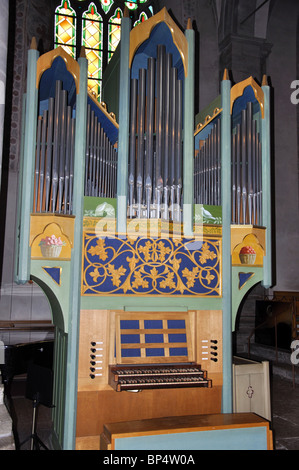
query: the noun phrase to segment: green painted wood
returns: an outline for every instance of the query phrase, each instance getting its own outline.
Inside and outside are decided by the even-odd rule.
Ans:
[[[119,86],[120,90],[119,95],[119,127],[118,150],[117,188],[117,233],[126,233],[127,215],[127,197],[128,175],[128,163],[129,141],[129,121],[130,99],[130,80],[129,57],[130,37],[131,21],[129,17],[123,17],[121,25],[120,61],[120,77]]]
[[[252,287],[263,280],[263,267],[243,266],[241,270],[239,266],[233,266],[232,269],[232,331],[236,330],[235,329],[236,319],[240,304],[245,296]],[[242,288],[239,288],[239,272],[248,273],[254,273],[254,275],[244,284]]]
[[[120,72],[120,47],[118,47],[113,54],[108,64],[103,73],[103,88],[102,92],[103,100],[106,104],[109,112],[113,112],[116,117],[116,121],[119,122],[119,92],[122,90],[119,90]]]
[[[55,449],[62,449],[63,444],[64,426],[64,419],[65,399],[66,379],[67,339],[68,335],[58,328],[56,328],[55,337],[54,362],[53,391],[53,402],[54,406],[52,411],[53,431],[52,443]]]
[[[266,226],[266,254],[263,261],[264,267],[264,278],[262,283],[265,288],[271,287],[272,283],[272,245],[271,222],[271,171],[270,136],[270,87],[265,85],[262,89],[264,93],[264,117],[261,121],[262,149],[262,223],[265,228]]]
[[[71,261],[70,272],[69,309],[68,327],[67,325],[68,337],[66,379],[65,408],[63,450],[71,450],[75,448],[76,416],[77,390],[78,353],[79,341],[80,303],[81,277],[82,234],[83,226],[84,185],[85,169],[85,163],[84,159],[86,143],[87,103],[87,70],[88,62],[85,57],[80,57],[78,61],[80,68],[80,88],[77,96],[76,109],[76,124],[74,165],[73,214],[75,215],[74,238]]]
[[[184,120],[183,155],[183,225],[184,235],[188,237],[193,235],[193,213],[194,183],[194,110],[194,71],[195,49],[195,32],[191,29],[186,29],[185,34],[188,44],[188,74],[185,78],[184,83]]]
[[[39,285],[44,292],[50,304],[52,316],[52,320],[54,325],[67,333],[69,322],[69,296],[64,294],[70,290],[70,261],[63,260],[37,259],[35,260],[31,260],[31,266],[30,270],[32,279]],[[42,266],[53,267],[61,267],[61,281],[59,286],[44,270]]]
[[[117,437],[115,440],[115,451],[165,450],[164,449],[177,451],[178,446],[180,450],[209,450],[213,451],[218,450],[267,450],[267,430],[266,426],[255,426],[257,427],[218,429],[214,429],[206,431],[198,431],[158,434],[141,435],[132,437]],[[160,455],[152,456],[152,463],[171,463],[171,461],[175,464],[188,464],[188,457],[177,452],[173,455],[169,454],[163,457]],[[195,463],[190,454],[190,463]]]
[[[181,311],[198,309],[203,310],[222,310],[222,298],[211,298],[195,296],[194,297],[172,296],[166,297],[161,296],[82,296],[81,303],[81,308],[85,310],[102,309],[113,310],[113,309],[130,311],[131,309],[136,311],[139,310],[147,309],[150,303],[150,311]]]
[[[36,134],[37,122],[37,115],[38,93],[36,86],[36,66],[39,55],[38,51],[32,48],[28,52],[27,79],[27,89],[26,94],[27,98],[26,102],[25,119],[26,125],[24,138],[23,167],[21,199],[19,242],[19,256],[18,283],[26,283],[30,278],[30,259],[31,253],[29,244],[30,230],[30,216],[33,206],[34,171],[35,163]]]
[[[203,124],[205,121],[206,116],[211,115],[209,116],[213,116],[214,110],[217,108],[221,109],[221,95],[220,95],[212,101],[195,116],[195,123],[196,127],[199,123]]]
[[[222,207],[222,278],[223,300],[223,378],[222,401],[222,412],[227,413],[232,413],[232,331],[231,327],[232,323],[231,319],[232,313],[231,282],[232,278],[231,267],[231,175],[231,129],[230,98],[231,82],[228,80],[223,80],[221,84],[222,105],[221,124],[221,185]]]

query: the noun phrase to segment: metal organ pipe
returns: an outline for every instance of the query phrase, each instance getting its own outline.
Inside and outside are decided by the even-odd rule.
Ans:
[[[91,109],[90,105],[88,105],[87,114],[87,137],[86,141],[85,184],[85,196],[113,198],[116,197],[117,151],[104,130],[96,113],[96,111]]]
[[[221,192],[221,181],[220,174],[221,166],[220,143],[220,121],[218,118],[214,123],[209,134],[205,140],[201,141],[197,154],[195,155],[194,170],[194,200],[196,204],[217,205],[221,205],[221,200],[220,196]]]
[[[42,209],[43,192],[44,184],[45,171],[46,149],[46,138],[47,134],[48,118],[48,111],[44,109],[43,116],[43,122],[41,140],[42,138],[41,153],[41,157],[39,173],[39,211],[43,210]]]
[[[147,69],[139,69],[139,79],[131,79],[130,139],[129,158],[129,201],[128,214],[130,218],[135,217],[159,218],[176,220],[180,220],[181,206],[182,182],[182,82],[177,76],[177,69],[172,66],[172,55],[166,52],[165,45],[158,45],[157,50],[157,58],[150,57],[147,62]]]
[[[46,186],[45,189],[45,212],[48,212],[50,209],[50,198],[51,178],[52,156],[52,142],[53,138],[54,116],[54,106],[55,108],[54,98],[49,98],[48,109],[48,119],[47,142],[46,160],[45,181]]]
[[[60,108],[62,81],[57,81],[56,84],[55,105],[54,116],[54,137],[53,144],[52,177],[52,198],[51,196],[52,205],[51,203],[52,212],[56,212],[56,205],[58,185],[58,172],[59,150],[59,146],[60,124]]]
[[[66,127],[66,118],[67,96],[66,91],[62,89],[61,93],[60,112],[60,130],[59,155],[58,159],[59,163],[57,162],[59,168],[58,193],[58,212],[62,212],[63,195],[65,187],[65,159],[66,149],[65,145]],[[53,204],[55,202],[53,199]]]
[[[69,214],[70,208],[68,203],[69,199],[70,183],[70,176],[71,154],[71,146],[72,126],[71,115],[72,111],[70,106],[68,106],[67,109],[66,135],[66,147],[65,170],[65,180],[64,199],[63,206],[64,210],[64,214]]]
[[[164,102],[164,91],[163,87],[164,77],[165,51],[165,46],[159,45],[157,52],[157,89],[156,112],[156,151],[155,174],[155,191],[156,213],[156,217],[159,218],[160,216],[161,202],[162,193],[163,189],[162,170],[162,157],[164,149],[163,146],[164,124],[163,120]]]
[[[67,92],[63,90],[61,81],[56,81],[55,98],[49,98],[48,107],[38,119],[37,132],[34,186],[34,212],[56,212],[66,214],[72,214],[74,165],[75,121],[72,108],[67,102]],[[104,131],[94,110],[88,104],[87,111],[86,145],[85,164],[85,196],[91,196],[112,198],[116,196],[116,183],[117,165],[116,150]]]
[[[37,146],[36,150],[35,169],[35,182],[34,203],[34,211],[36,212],[37,205],[38,191],[39,171],[40,156],[41,136],[42,119],[43,118],[39,117],[37,125]]]
[[[175,196],[175,157],[176,143],[175,145],[176,137],[176,89],[175,85],[177,78],[177,70],[173,67],[171,70],[171,81],[170,79],[171,89],[170,93],[171,99],[171,116],[170,133],[171,137],[170,146],[170,200],[170,206],[171,214],[175,213],[174,212]]]
[[[182,81],[178,80],[176,82],[176,101],[177,105],[176,110],[176,154],[175,158],[176,168],[176,176],[175,180],[176,186],[176,214],[173,220],[180,221],[181,194],[182,188],[182,144],[181,146],[182,138]]]
[[[130,133],[129,156],[129,217],[132,218],[133,216],[133,204],[135,196],[134,194],[135,184],[135,170],[136,148],[136,131],[137,109],[137,97],[138,79],[131,79],[131,89],[130,118]]]
[[[165,75],[165,115],[164,148],[165,156],[164,160],[163,177],[163,182],[164,186],[163,191],[164,191],[163,196],[164,203],[163,214],[163,219],[168,220],[169,189],[169,158],[168,158],[170,150],[170,107],[171,103],[170,96],[170,82],[171,78],[172,58],[172,54],[166,54]]]
[[[247,196],[247,167],[246,163],[247,157],[247,121],[246,110],[242,110],[241,134],[242,146],[241,170],[242,186],[242,223],[246,225]]]
[[[232,223],[239,224],[245,224],[260,225],[262,213],[261,204],[262,187],[261,172],[261,145],[257,122],[253,115],[253,105],[250,101],[245,109],[242,110],[241,118],[241,122],[236,125],[232,137],[232,146],[233,150],[232,163]]]
[[[237,125],[236,146],[236,175],[237,181],[236,179],[237,209],[237,224],[240,224],[241,210],[241,156],[240,158],[241,152],[241,129],[240,124]],[[235,222],[234,219],[233,222]]]
[[[141,217],[143,189],[143,183],[144,161],[144,146],[145,116],[145,93],[146,77],[146,73],[145,69],[139,69],[139,78],[138,101],[138,126],[137,149],[137,168],[136,166],[137,176],[136,182],[137,190],[137,211],[138,217]]]
[[[231,178],[232,184],[231,188],[232,224],[248,224],[257,225],[261,224],[262,187],[261,168],[261,145],[257,121],[253,114],[253,103],[248,102],[246,108],[240,112],[239,120],[234,127],[232,133]],[[221,205],[221,183],[220,172],[221,166],[220,143],[220,119],[218,118],[211,122],[211,128],[207,137],[201,141],[195,157],[194,166],[194,202],[197,204],[216,205]]]
[[[70,213],[72,204],[73,163],[74,131],[74,121],[71,107],[67,105],[67,92],[63,90],[61,81],[57,81],[55,88],[55,97],[50,97],[48,101],[48,107],[38,119],[36,147],[35,183],[34,192],[34,212],[56,212],[65,214]]]
[[[155,86],[155,62],[153,58],[148,58],[147,79],[147,106],[146,129],[146,138],[145,161],[145,182],[146,198],[147,218],[150,218],[150,211],[152,199],[153,169],[154,145],[154,108]]]

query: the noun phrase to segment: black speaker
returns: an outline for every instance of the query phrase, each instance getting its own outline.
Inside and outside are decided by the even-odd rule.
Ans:
[[[29,399],[34,400],[48,407],[52,407],[52,400],[53,378],[53,373],[51,369],[32,363],[28,367],[27,376],[26,391],[25,396]]]

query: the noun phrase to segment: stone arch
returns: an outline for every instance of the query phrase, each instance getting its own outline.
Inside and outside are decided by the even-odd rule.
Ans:
[[[260,281],[257,282],[247,286],[249,287],[243,292],[243,296],[241,301],[236,312],[234,324],[233,337],[234,335],[234,347],[235,353],[248,353],[248,341],[250,337],[254,330],[255,324],[255,304],[256,300],[261,300],[264,295],[264,289]]]

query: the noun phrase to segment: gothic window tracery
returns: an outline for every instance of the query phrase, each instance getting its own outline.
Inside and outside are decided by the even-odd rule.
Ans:
[[[101,86],[103,71],[111,59],[118,45],[121,35],[121,20],[123,16],[125,6],[127,6],[132,22],[133,27],[139,23],[144,21],[154,14],[153,0],[135,0],[131,1],[117,0],[95,0],[91,3],[90,0],[58,0],[56,6],[54,16],[54,47],[62,46],[73,58],[77,59],[80,53],[81,46],[85,47],[86,56],[88,60],[88,84],[89,90],[95,98],[101,101]]]

